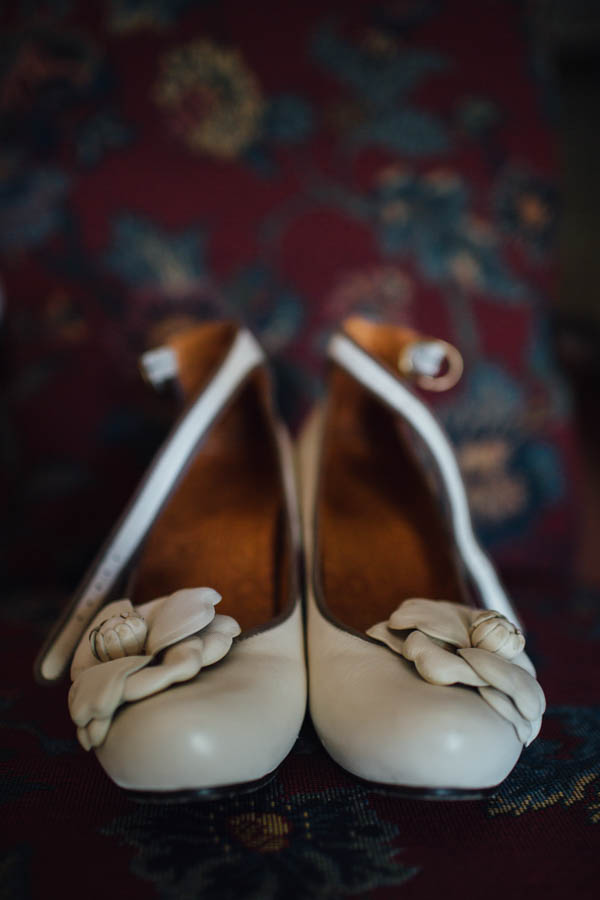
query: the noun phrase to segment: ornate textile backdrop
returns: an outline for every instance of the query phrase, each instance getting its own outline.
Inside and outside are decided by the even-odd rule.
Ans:
[[[554,285],[553,253],[557,199],[552,135],[546,118],[553,99],[528,40],[520,5],[504,0],[260,3],[177,0],[15,1],[2,11],[0,247],[4,297],[2,459],[4,510],[1,715],[2,897],[68,896],[84,884],[86,896],[270,898],[409,897],[437,890],[449,899],[483,884],[486,897],[591,896],[600,845],[600,717],[593,677],[600,641],[599,619],[569,582],[575,465],[566,397],[548,356],[543,311]],[[136,804],[120,793],[75,742],[63,687],[45,692],[32,683],[31,665],[43,635],[117,515],[165,430],[165,410],[136,375],[137,354],[189,320],[234,315],[250,324],[274,357],[282,409],[293,426],[319,389],[325,338],[340,318],[353,310],[408,323],[458,344],[467,364],[462,385],[439,402],[439,412],[457,447],[479,534],[495,557],[530,630],[529,645],[551,705],[541,734],[492,800],[463,804],[426,804],[376,793],[333,765],[308,725],[274,783],[259,792],[230,801],[172,807]]]

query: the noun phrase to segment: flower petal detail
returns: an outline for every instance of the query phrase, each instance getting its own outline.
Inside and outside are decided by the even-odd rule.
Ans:
[[[406,640],[402,652],[403,657],[414,663],[421,677],[433,685],[449,685],[457,683],[478,687],[483,686],[487,683],[479,677],[467,663],[454,653],[444,649],[426,635],[418,631],[413,631]]]
[[[92,749],[92,745],[90,737],[88,733],[87,727],[77,727],[77,737],[80,744],[85,751],[88,751]]]
[[[542,689],[535,679],[522,668],[488,651],[474,648],[466,648],[458,651],[474,670],[491,686],[496,688],[506,694],[511,698],[521,714],[530,720],[535,720],[543,714],[545,707],[545,699]]]
[[[527,740],[526,746],[529,746],[532,742],[538,735],[541,729],[542,721],[542,715],[537,719],[532,721],[532,731],[528,741]]]
[[[112,716],[105,718],[95,718],[89,723],[86,730],[91,747],[98,747],[103,743],[109,730],[112,720]]]
[[[142,616],[137,613],[109,617],[97,627],[92,629],[89,636],[90,645],[93,655],[101,662],[126,656],[143,654],[147,635],[147,626]]]
[[[203,638],[195,637],[181,642],[167,649],[159,665],[149,666],[142,670],[134,673],[128,678],[124,688],[123,700],[130,702],[140,700],[162,691],[178,682],[186,681],[196,676],[203,666]]]
[[[390,630],[386,622],[381,622],[368,629],[366,633],[371,637],[385,644],[396,653],[402,656],[403,647],[405,642],[405,638]]]
[[[73,683],[69,692],[68,701],[71,717],[79,729],[77,734],[85,750],[97,745],[94,741],[101,731],[99,727],[90,730],[90,724],[95,720],[107,720],[109,724],[117,708],[122,704],[125,685],[128,677],[148,664],[152,658],[147,656],[131,656],[110,661],[84,670]],[[103,732],[102,741],[106,735],[107,727]],[[85,736],[81,733],[82,729],[86,732]]]
[[[216,591],[207,587],[201,588],[180,590],[158,602],[153,611],[152,621],[149,622],[149,635],[146,649],[148,653],[154,656],[166,648],[205,628],[213,619],[215,615],[214,607],[221,599],[221,595]]]
[[[113,602],[99,611],[76,650],[72,667],[73,684],[69,693],[69,707],[81,745],[87,750],[101,745],[107,736],[114,714],[122,704],[143,700],[176,684],[195,678],[203,667],[215,663],[227,654],[234,639],[241,631],[239,624],[231,616],[215,615],[215,606],[222,597],[212,588],[181,589],[169,596],[156,599],[136,609],[128,600]],[[102,659],[95,657],[89,636],[102,643],[96,649]],[[138,650],[146,636],[146,655],[141,655]]]
[[[511,660],[512,664],[519,666],[529,673],[532,677],[536,678],[536,671],[534,666],[530,659],[524,651],[522,651],[516,656]]]
[[[421,678],[433,685],[445,686],[460,684],[478,689],[482,699],[500,715],[512,724],[521,742],[528,745],[538,734],[545,705],[545,696],[535,677],[535,670],[524,650],[525,639],[517,627],[498,611],[476,609],[461,604],[417,598],[410,598],[402,603],[387,622],[381,622],[368,629],[367,634],[413,664]]]
[[[416,629],[431,637],[457,647],[470,647],[469,631],[471,624],[471,610],[464,605],[438,600],[428,600],[420,598],[411,598],[404,601],[392,615],[387,624],[390,629],[399,630],[411,630]]]
[[[519,738],[523,744],[527,745],[532,739],[532,733],[533,731],[532,722],[521,715],[512,701],[506,694],[490,686],[483,686],[479,688],[479,692],[483,699],[498,713],[513,724]]]
[[[206,629],[206,633],[213,631],[218,631],[225,635],[229,635],[232,639],[241,633],[241,628],[238,622],[231,616],[220,614],[216,614],[213,621],[210,626]]]
[[[525,639],[522,633],[503,615],[494,610],[484,610],[472,621],[470,636],[470,642],[473,647],[486,650],[497,654],[503,658],[510,660],[522,652],[525,646]]]
[[[73,658],[70,673],[71,680],[75,681],[81,672],[93,666],[102,665],[101,661],[93,654],[89,638],[87,637],[80,641]],[[86,631],[87,636],[105,620],[114,616],[130,616],[136,611],[128,598],[110,603],[101,609],[90,623]]]
[[[239,635],[242,630],[236,620],[231,617],[222,615],[216,615],[213,621],[204,631],[202,635],[203,645],[203,664],[207,666],[215,663],[225,656],[231,647],[233,638]]]

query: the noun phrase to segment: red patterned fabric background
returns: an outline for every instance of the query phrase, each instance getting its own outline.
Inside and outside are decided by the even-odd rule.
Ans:
[[[554,98],[519,4],[501,0],[257,3],[175,0],[111,0],[83,5],[70,0],[16,1],[3,9],[0,49],[0,230],[3,396],[1,435],[4,511],[1,695],[2,888],[6,897],[86,896],[270,898],[464,896],[466,891],[493,897],[591,897],[598,869],[600,814],[600,713],[594,678],[600,635],[597,609],[572,581],[571,558],[577,534],[577,463],[567,395],[549,354],[545,312],[557,278],[554,263],[558,197],[551,116]],[[270,787],[234,800],[176,807],[136,804],[107,780],[93,757],[78,749],[67,713],[65,686],[45,691],[32,683],[32,662],[44,635],[123,506],[168,426],[162,406],[138,378],[136,357],[193,320],[234,315],[252,327],[271,354],[283,413],[293,428],[321,388],[323,345],[338,321],[352,311],[409,324],[459,345],[467,366],[461,386],[437,404],[440,417],[455,443],[479,535],[497,562],[528,628],[529,646],[550,703],[543,731],[493,798],[471,804],[421,803],[378,794],[331,763],[307,722],[296,748]]]

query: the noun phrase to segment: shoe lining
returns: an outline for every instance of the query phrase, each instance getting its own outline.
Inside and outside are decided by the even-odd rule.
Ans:
[[[387,619],[403,600],[413,597],[465,602],[465,594],[451,540],[443,518],[440,500],[434,495],[422,466],[399,426],[400,419],[341,370],[333,369],[329,409],[321,465],[321,479],[317,512],[319,565],[324,603],[338,621],[362,633],[377,622]]]
[[[284,607],[289,595],[290,555],[284,512],[285,507],[276,449],[266,407],[265,388],[260,373],[256,373],[211,429],[180,479],[144,542],[132,581],[132,602],[137,605],[184,588],[208,586],[217,590],[223,598],[216,612],[235,617],[244,631],[265,625]],[[202,371],[192,380],[187,372],[186,394],[196,389]]]

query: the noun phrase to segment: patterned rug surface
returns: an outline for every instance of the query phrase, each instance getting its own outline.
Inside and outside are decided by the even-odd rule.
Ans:
[[[423,896],[552,897],[595,895],[600,849],[600,711],[597,688],[600,629],[597,606],[570,576],[577,533],[577,460],[566,392],[551,360],[544,314],[557,281],[554,260],[558,197],[552,119],[555,97],[520,4],[505,0],[249,3],[210,0],[13,1],[0,12],[0,210],[3,509],[0,714],[1,897],[57,896],[126,897],[310,898]],[[493,798],[471,803],[425,803],[376,792],[339,769],[323,751],[309,722],[275,780],[261,791],[226,801],[173,806],[135,803],[106,779],[95,760],[78,747],[66,710],[66,686],[45,690],[32,683],[32,661],[49,626],[132,491],[167,427],[162,404],[139,379],[135,358],[166,335],[197,319],[234,316],[250,324],[272,356],[282,411],[293,428],[321,389],[324,342],[341,317],[353,311],[405,323],[455,342],[466,358],[462,386],[438,401],[437,412],[455,443],[478,533],[498,564],[529,630],[529,646],[550,704],[541,734]]]

